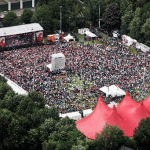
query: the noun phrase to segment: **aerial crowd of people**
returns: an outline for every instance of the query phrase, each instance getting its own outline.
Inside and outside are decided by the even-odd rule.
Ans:
[[[105,95],[98,89],[104,86],[109,86],[113,84],[118,86],[125,91],[129,91],[131,94],[133,89],[142,89],[143,93],[148,90],[148,85],[150,77],[150,52],[145,53],[139,50],[137,55],[131,54],[129,50],[125,45],[120,42],[115,43],[114,41],[114,45],[108,46],[108,42],[109,43],[113,44],[113,41],[106,38],[104,44],[84,45],[76,46],[73,44],[68,44],[65,46],[47,45],[37,46],[13,50],[11,51],[5,51],[0,53],[0,66],[1,70],[0,72],[23,88],[24,89],[29,92],[33,90],[36,90],[44,96],[48,105],[52,106],[55,104],[59,107],[61,112],[69,112],[84,109],[90,108],[92,102],[96,104],[99,95]],[[51,63],[51,55],[55,53],[60,53],[60,52],[64,54],[66,59],[66,64],[65,68],[67,71],[67,77],[58,80],[58,74],[53,75],[46,66],[47,64]],[[69,85],[73,79],[74,81],[72,74],[76,74],[80,77],[78,78],[83,81],[84,88],[80,89],[73,89],[70,93],[68,83]],[[80,100],[77,96],[79,93],[83,96],[82,103],[79,107],[78,103]],[[89,83],[93,83],[92,87],[89,86]],[[109,103],[109,99],[108,97],[106,103]],[[93,100],[89,100],[90,97],[93,97]],[[142,100],[147,97],[141,97]],[[89,95],[87,97],[83,95]]]

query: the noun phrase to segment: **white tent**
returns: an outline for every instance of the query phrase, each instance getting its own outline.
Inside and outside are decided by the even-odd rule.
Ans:
[[[63,38],[68,42],[71,40],[75,41],[75,38],[69,34],[65,37]]]
[[[97,37],[95,34],[89,31],[86,31],[85,34],[90,37],[93,38],[93,37]]]
[[[48,64],[47,66],[50,70],[51,71],[60,70],[58,69],[63,69],[65,66],[65,58],[64,54],[60,53],[56,53],[58,54],[52,54],[52,60],[51,64]]]
[[[77,120],[81,119],[81,113],[80,115],[79,111],[75,111],[77,112],[73,112],[64,114],[59,113],[59,117],[65,118],[67,116],[71,119]]]
[[[105,93],[106,93],[106,97],[108,97],[110,95],[113,97],[118,96],[122,96],[126,94],[125,91],[124,91],[118,87],[114,85],[112,85],[108,87],[105,86],[99,89],[102,91]]]

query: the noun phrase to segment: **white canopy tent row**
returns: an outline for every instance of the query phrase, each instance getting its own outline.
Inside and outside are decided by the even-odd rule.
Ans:
[[[125,91],[124,91],[118,87],[114,85],[112,85],[108,87],[106,86],[101,87],[100,90],[106,94],[106,96],[107,98],[110,94],[112,97],[119,96],[124,96],[126,94]]]
[[[51,71],[55,71],[61,69],[63,69],[65,66],[65,58],[64,54],[60,53],[56,53],[58,54],[52,54],[52,59],[51,64],[48,64],[47,66],[50,70]]]
[[[136,48],[139,49],[141,49],[141,51],[145,52],[150,50],[150,47],[149,47],[146,45],[142,43],[140,43],[136,40],[131,38],[131,37],[126,35],[122,35],[122,42],[127,46],[129,46],[135,43],[136,44]]]
[[[28,92],[26,91],[21,87],[6,77],[2,74],[0,74],[1,76],[5,77],[6,80],[7,78],[7,83],[14,91],[16,93],[23,95],[28,95]]]
[[[75,38],[69,34],[65,37],[64,38],[67,42],[71,41],[75,41]]]
[[[59,113],[59,117],[65,118],[67,116],[71,119],[77,120],[81,119],[81,113],[80,115],[79,111],[77,111],[75,112],[67,113],[63,114]]]

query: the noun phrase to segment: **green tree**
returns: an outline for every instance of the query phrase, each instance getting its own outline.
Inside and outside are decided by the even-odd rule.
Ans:
[[[55,130],[55,126],[56,122],[54,119],[50,118],[48,119],[47,119],[43,122],[45,123],[42,123],[39,127],[39,131],[40,139],[41,143],[45,141],[46,139],[47,141],[47,139],[50,134],[51,133]]]
[[[126,10],[129,5],[132,4],[131,1],[127,0],[121,0],[120,3],[120,11],[122,16],[124,16],[125,12],[130,11],[132,10]]]
[[[6,83],[7,81],[4,77],[0,75],[0,83]]]
[[[88,149],[91,150],[100,150],[98,149],[104,150],[109,149],[114,150],[118,149],[123,145],[124,145],[128,146],[132,148],[136,148],[135,146],[135,142],[131,139],[130,138],[123,135],[123,131],[121,130],[116,126],[111,126],[107,124],[106,124],[101,133],[102,134],[97,134],[97,138],[94,140],[92,140],[88,141]]]
[[[120,27],[121,21],[121,17],[119,5],[116,3],[112,3],[108,5],[105,10],[103,16],[103,20],[102,20],[104,24],[104,26],[109,32],[117,28],[119,29]]]
[[[34,112],[34,108],[35,110],[37,108],[37,104],[33,101],[32,100],[32,99],[28,97],[24,97],[19,104],[16,110],[16,113],[21,116],[27,116],[25,115],[30,114]]]
[[[8,92],[12,90],[12,88],[8,85],[6,84],[8,83],[0,83],[0,100],[4,100],[3,99],[7,93]]]
[[[150,146],[150,141],[149,143],[150,139],[150,119],[149,117],[145,119],[143,119],[141,120],[138,127],[135,129],[134,133],[133,138],[135,141],[138,147],[136,147],[140,150],[147,150]]]
[[[41,144],[39,140],[39,134],[38,129],[34,128],[36,129],[30,129],[28,132],[28,143],[27,141],[29,149],[30,150],[35,150],[33,149],[40,150],[42,149]]]
[[[59,23],[59,21],[55,20],[55,22],[52,21],[54,21],[53,19],[54,17],[52,13],[51,7],[48,7],[50,6],[44,4],[44,5],[41,6],[36,9],[31,19],[31,22],[36,22],[40,24],[44,29],[44,36],[46,36],[48,34],[53,32],[56,25],[57,26]],[[57,20],[57,16],[55,16],[56,18]]]
[[[19,22],[18,21],[16,13],[12,11],[8,12],[8,13],[4,15],[4,21],[3,22],[5,27],[13,26],[18,25]]]
[[[128,34],[129,33],[128,26],[129,28],[129,24],[133,18],[134,13],[133,12],[132,10],[127,12],[121,17],[121,33],[124,34]]]
[[[142,9],[141,12],[142,10],[141,14],[142,13],[141,19],[143,22],[144,24],[149,17],[150,19],[150,10],[149,12],[150,8],[150,2],[146,3],[141,9]]]
[[[36,104],[39,109],[41,109],[45,107],[45,100],[43,96],[44,95],[39,94],[35,91],[34,91],[28,94],[29,99],[30,97],[32,101]]]
[[[147,22],[143,24],[141,31],[144,35],[145,40],[145,44],[149,46],[150,46],[150,18],[149,18],[145,21]]]
[[[53,108],[48,109],[50,108],[46,108],[40,109],[41,110],[35,109],[34,111],[30,116],[29,114],[29,118],[31,125],[32,128],[37,127],[42,123],[46,120],[44,119],[52,118],[53,118],[53,119],[58,121],[59,119],[58,109],[55,107],[51,107]]]
[[[141,30],[142,24],[141,18],[139,17],[134,17],[132,21],[130,22],[129,26],[128,30],[129,28],[129,34],[133,39],[137,39],[138,40],[142,38]]]
[[[33,15],[33,11],[29,9],[25,8],[27,9],[24,9],[23,13],[21,14],[21,18],[22,22],[26,24],[31,23],[31,19]]]

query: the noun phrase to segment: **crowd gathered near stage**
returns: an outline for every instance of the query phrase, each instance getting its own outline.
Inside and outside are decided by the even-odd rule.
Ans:
[[[25,48],[8,51],[0,52],[0,72],[23,88],[24,89],[29,92],[35,90],[42,94],[45,98],[48,105],[52,106],[55,104],[59,107],[61,112],[69,112],[78,110],[83,109],[87,109],[90,107],[89,103],[96,103],[99,95],[104,94],[98,89],[104,86],[109,86],[114,84],[125,91],[129,91],[131,94],[133,89],[141,89],[143,93],[149,90],[148,86],[150,79],[150,52],[143,52],[139,49],[137,55],[131,54],[129,50],[125,45],[120,42],[116,42],[118,43],[108,47],[107,43],[111,42],[113,44],[113,42],[106,39],[104,44],[84,45],[76,46],[73,44],[66,44],[66,46],[58,45],[60,46],[52,45],[45,45]],[[64,54],[66,59],[66,64],[65,68],[67,71],[67,76],[61,80],[56,80],[57,74],[53,75],[46,66],[51,63],[51,55],[55,53],[60,53],[60,52]],[[70,75],[70,73],[79,75],[79,79],[84,81],[84,88],[80,91],[69,92],[66,85],[73,79]],[[79,99],[75,98],[78,93],[82,93],[83,97],[82,101],[82,106],[79,106],[78,103]],[[91,88],[88,88],[88,82],[92,82],[96,85]],[[89,98],[91,97],[95,98],[90,101]],[[89,95],[89,97],[84,97],[84,95]],[[140,97],[142,101],[145,97]],[[109,97],[107,102],[105,103],[109,103]]]

